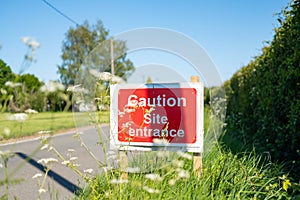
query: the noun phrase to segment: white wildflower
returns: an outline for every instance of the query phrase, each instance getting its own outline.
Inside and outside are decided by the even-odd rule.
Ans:
[[[58,82],[53,81],[49,81],[47,85],[43,85],[40,89],[42,92],[48,92],[63,91],[65,88],[65,86]]]
[[[5,151],[1,151],[0,149],[0,156],[11,155],[13,153],[9,150]]]
[[[90,92],[86,89],[81,87],[81,84],[78,85],[72,86],[71,86],[67,88],[67,91],[69,92],[78,93],[87,94]]]
[[[0,163],[0,168],[3,168],[3,164]]]
[[[178,173],[178,177],[181,178],[189,178],[190,176],[189,172],[185,170],[181,169],[177,169]]]
[[[189,160],[192,160],[192,155],[190,154],[179,151],[177,153],[180,157],[185,158]]]
[[[73,161],[78,159],[78,157],[72,157],[71,156],[70,161]]]
[[[84,173],[92,174],[94,170],[92,169],[86,169],[85,168]]]
[[[37,114],[38,112],[32,109],[28,109],[24,111],[26,112],[24,113],[33,114]]]
[[[135,167],[131,168],[133,167],[128,167],[127,169],[126,167],[126,172],[131,173],[136,173],[140,172],[140,168],[139,167]]]
[[[125,112],[123,112],[119,111],[118,115],[121,117],[123,117],[125,114]]]
[[[32,175],[32,179],[35,179],[43,176],[42,175],[41,173],[39,173],[35,174],[33,177]]]
[[[24,44],[27,44],[28,40],[29,42],[29,37],[22,37],[21,39]]]
[[[0,90],[2,94],[2,95],[6,95],[7,93],[7,91],[5,89],[1,88]]]
[[[40,47],[40,43],[35,40],[35,39],[31,37],[25,36],[26,37],[22,37],[21,39],[24,44],[34,49],[36,49]]]
[[[14,83],[10,81],[6,81],[8,82],[5,82],[5,86],[12,87],[15,87],[13,86],[14,84]]]
[[[39,194],[45,193],[47,190],[46,190],[42,188],[41,187],[38,191]]]
[[[77,85],[68,87],[67,90],[69,92],[73,92],[78,91],[78,88],[80,88],[81,84],[79,84]]]
[[[114,168],[112,167],[103,167],[103,171],[107,173],[107,172],[112,170]]]
[[[113,179],[109,182],[112,184],[122,184],[130,182],[126,179]]]
[[[8,81],[5,83],[5,87],[6,86],[13,88],[20,86],[22,86],[22,84],[20,83],[14,83],[10,81]]]
[[[122,124],[122,128],[127,128],[131,127],[132,123],[130,120],[129,122],[127,122],[124,124]]]
[[[23,121],[27,120],[28,117],[27,114],[23,113],[15,113],[17,114],[10,115],[8,118],[9,120],[14,121],[25,122]]]
[[[144,186],[143,189],[148,192],[152,194],[155,193],[160,193],[160,191],[156,189],[150,188],[146,186]]]
[[[48,146],[50,145],[46,144],[42,146],[41,149],[42,150],[48,149],[50,147]]]
[[[175,179],[170,179],[168,183],[170,184],[168,185],[172,185],[170,186],[175,185],[176,181]]]
[[[58,160],[54,158],[45,158],[38,160],[37,163],[46,165],[51,163],[58,162]]]
[[[175,165],[178,167],[181,167],[181,169],[184,165],[184,161],[180,160],[174,160],[173,163]]]
[[[131,113],[135,112],[135,109],[133,108],[125,108],[124,111],[126,113]]]
[[[4,134],[7,136],[9,136],[11,132],[9,128],[4,128]]]
[[[111,73],[107,72],[98,72],[98,71],[94,69],[91,69],[89,70],[90,74],[91,74],[96,77],[100,80],[106,81],[110,81],[112,77]]]
[[[148,113],[150,113],[155,110],[155,107],[150,107],[150,110],[149,108]]]
[[[159,174],[147,174],[146,173],[145,178],[149,179],[153,181],[162,181],[162,179]]]
[[[68,160],[66,160],[61,163],[62,165],[66,165],[70,164],[70,161]]]
[[[47,134],[52,132],[48,130],[47,130],[42,130],[37,133],[39,134]]]
[[[122,77],[117,76],[113,76],[112,78],[112,82],[122,84],[120,83],[125,83],[124,79],[120,78]]]
[[[160,145],[168,145],[169,143],[169,141],[163,138],[164,139],[154,138],[153,141],[153,143]]]

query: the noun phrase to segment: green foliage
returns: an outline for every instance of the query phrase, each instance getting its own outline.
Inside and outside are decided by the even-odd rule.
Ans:
[[[40,90],[40,88],[43,84],[44,83],[40,82],[38,78],[31,74],[24,74],[22,75],[17,75],[16,74],[12,84],[16,84],[16,86],[8,86],[7,89],[8,92],[11,96],[9,100],[9,111],[16,112],[24,112],[25,110],[30,108],[39,111],[43,111],[44,103],[44,99],[42,94]]]
[[[14,77],[14,75],[10,67],[1,59],[0,60],[0,88],[4,88],[5,83],[8,81],[12,80]]]
[[[80,71],[85,60],[92,51],[98,45],[102,43],[104,45],[101,51],[94,53],[97,58],[93,57],[91,62],[97,62],[95,67],[103,69],[99,72],[111,72],[111,67],[110,42],[104,42],[108,40],[108,36],[109,32],[104,27],[101,21],[97,21],[97,24],[91,26],[87,21],[83,24],[79,25],[75,28],[70,28],[66,34],[66,38],[63,43],[62,52],[62,58],[63,62],[58,68],[58,72],[60,75],[61,82],[68,87],[75,84],[76,77]],[[116,59],[114,63],[115,69],[115,75],[119,76],[125,80],[128,76],[134,69],[132,62],[127,59],[125,54],[126,48],[125,43],[121,41],[113,41],[114,53]]]
[[[43,84],[37,77],[31,74],[24,74],[22,75],[16,76],[15,81],[16,82],[22,83],[26,85],[27,92],[36,92]]]
[[[286,170],[291,173],[296,180],[299,180],[300,174],[300,91],[300,1],[293,1],[290,8],[285,9],[282,13],[285,18],[284,22],[281,18],[282,26],[276,29],[274,38],[270,45],[263,49],[263,54],[234,74],[230,81],[225,83],[226,89],[228,95],[227,116],[227,134],[223,139],[235,149],[252,149],[254,147],[259,152],[267,152],[271,154],[272,161],[285,162]]]
[[[200,178],[193,174],[192,161],[176,156],[169,162],[164,162],[159,169],[149,172],[151,174],[143,173],[131,173],[126,180],[120,178],[120,171],[102,172],[105,174],[100,174],[95,178],[91,180],[88,187],[75,199],[289,199],[289,195],[283,187],[289,189],[292,184],[288,185],[288,177],[285,176],[285,181],[280,179],[281,166],[265,162],[263,158],[252,153],[248,154],[235,155],[229,152],[220,151],[214,147],[204,158],[203,167],[203,172]],[[168,153],[166,152],[160,152],[160,156]],[[150,179],[151,175],[154,179]]]
[[[43,111],[44,103],[44,99],[43,95],[40,91],[40,87],[44,84],[38,80],[38,78],[31,74],[27,74],[17,75],[12,72],[9,66],[4,63],[4,61],[0,60],[0,86],[1,90],[0,105],[1,112],[9,110],[15,112],[20,112],[25,110],[29,108],[34,109],[38,111]]]

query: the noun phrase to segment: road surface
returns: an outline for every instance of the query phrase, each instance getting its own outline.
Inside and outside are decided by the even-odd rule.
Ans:
[[[14,199],[14,197],[23,200],[31,200],[38,199],[38,191],[40,187],[38,185],[42,182],[43,176],[35,179],[32,178],[35,174],[40,173],[44,176],[44,167],[38,161],[44,158],[54,158],[58,160],[58,162],[52,165],[47,177],[45,186],[46,192],[41,194],[41,199],[71,199],[74,197],[74,193],[83,189],[86,185],[85,181],[71,169],[62,164],[62,161],[53,150],[49,151],[47,149],[41,150],[42,145],[41,143],[41,139],[37,138],[31,140],[15,142],[10,144],[0,145],[0,151],[4,152],[9,150],[14,153],[14,156],[8,160],[9,178],[10,180],[17,179],[23,179],[20,183],[9,186],[9,199]],[[76,132],[69,132],[63,134],[52,136],[48,143],[52,145],[68,160],[72,157],[74,163],[79,164],[78,169],[82,172],[87,169],[93,169],[93,174],[100,172],[101,170],[97,162],[86,150],[78,139],[74,138],[73,136]],[[83,142],[90,150],[98,160],[104,162],[102,146],[99,143],[100,140],[96,128],[92,127],[86,127],[78,131]],[[101,137],[106,138],[106,143],[109,133],[109,125],[103,125],[100,129]],[[0,180],[5,180],[5,171],[2,165],[2,170],[0,167]],[[5,185],[0,187],[0,198],[5,192]]]

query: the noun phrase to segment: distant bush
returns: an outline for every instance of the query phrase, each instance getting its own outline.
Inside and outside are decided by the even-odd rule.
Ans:
[[[275,30],[275,34],[273,40],[270,45],[264,48],[261,56],[257,57],[253,61],[233,75],[231,79],[225,83],[226,89],[228,95],[227,120],[227,133],[223,139],[228,144],[234,144],[235,148],[245,148],[254,148],[259,152],[265,152],[269,153],[273,161],[285,162],[287,168],[296,179],[299,180],[300,174],[300,71],[300,1],[296,0],[291,3],[290,7],[282,11],[282,15],[278,20],[282,25]]]

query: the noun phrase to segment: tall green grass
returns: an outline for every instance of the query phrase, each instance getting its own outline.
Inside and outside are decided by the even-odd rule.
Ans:
[[[256,155],[255,152],[234,154],[227,150],[228,149],[217,141],[222,134],[223,121],[210,113],[210,109],[206,108],[204,121],[205,127],[205,151],[203,155],[203,166],[202,173],[200,177],[194,174],[193,169],[193,158],[191,153],[161,151],[151,152],[140,152],[138,156],[133,157],[133,161],[129,161],[128,176],[124,178],[124,173],[118,167],[110,168],[103,168],[103,172],[89,179],[87,187],[75,198],[84,200],[89,199],[93,200],[100,199],[161,199],[165,200],[170,199],[193,199],[198,200],[205,199],[291,199],[287,191],[290,186],[288,178],[282,174],[283,166],[272,163],[263,155]],[[119,155],[113,155],[108,155],[108,160],[113,156],[114,162],[121,162]]]
[[[142,152],[133,158],[133,161],[129,161],[128,178],[122,177],[123,173],[119,168],[109,169],[103,169],[103,173],[97,175],[89,180],[88,185],[75,199],[164,199],[193,199],[198,200],[205,199],[290,199],[289,195],[286,191],[290,185],[287,184],[289,180],[283,176],[282,171],[283,166],[271,163],[265,155],[256,155],[255,151],[248,153],[233,154],[218,142],[222,124],[220,120],[210,114],[210,110],[206,107],[204,120],[205,126],[205,151],[203,155],[203,167],[201,177],[196,176],[193,171],[193,158],[191,153],[161,151],[151,152]],[[114,161],[120,161],[119,155],[114,155]]]
[[[270,163],[254,153],[235,155],[229,152],[225,152],[215,147],[203,158],[203,172],[200,178],[194,175],[192,169],[192,160],[184,158],[174,153],[172,162],[167,162],[155,170],[144,173],[131,173],[126,180],[120,178],[122,172],[118,171],[103,172],[89,182],[89,186],[75,199],[198,199],[290,199],[288,193],[282,188],[283,182],[279,177],[282,166]],[[148,178],[152,176],[146,174],[151,174],[155,176],[153,180]],[[163,154],[167,152],[159,152]]]

